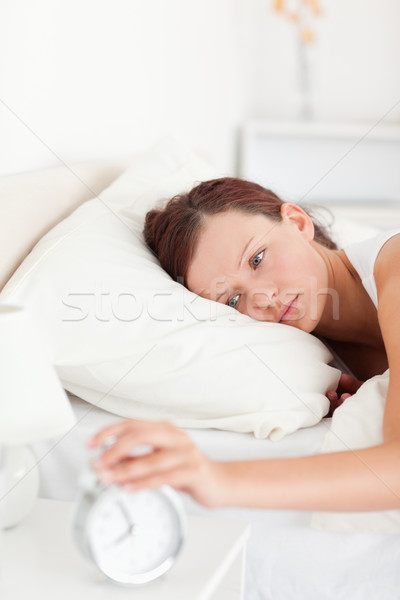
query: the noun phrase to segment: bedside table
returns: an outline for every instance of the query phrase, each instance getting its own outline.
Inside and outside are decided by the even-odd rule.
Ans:
[[[124,587],[113,583],[100,573],[92,563],[81,554],[73,539],[71,522],[74,506],[72,502],[38,499],[30,515],[17,527],[3,532],[1,539],[0,572],[0,597],[6,600],[46,600],[55,597],[59,600],[69,600],[73,598],[127,600],[133,597],[138,600],[208,600],[214,597],[220,600],[239,600],[243,595],[244,553],[250,527],[246,522],[224,519],[188,516],[188,534],[184,547],[175,564],[162,578],[140,587]]]

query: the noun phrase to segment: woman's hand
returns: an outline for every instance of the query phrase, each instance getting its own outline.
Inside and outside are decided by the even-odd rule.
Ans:
[[[330,402],[330,412],[325,416],[330,417],[334,414],[333,413],[341,404],[358,390],[364,382],[357,379],[349,374],[342,373],[339,382],[337,391],[333,390],[328,391],[326,395]]]
[[[221,506],[224,502],[224,498],[229,496],[225,464],[212,461],[202,454],[193,443],[188,435],[168,422],[152,422],[133,420],[128,420],[105,428],[96,434],[89,442],[89,447],[94,448],[100,446],[111,437],[115,437],[115,442],[105,450],[92,466],[97,470],[100,480],[105,483],[118,483],[130,489],[157,488],[165,484],[190,494],[198,502],[209,507]],[[134,456],[134,450],[144,446],[151,446],[150,453]]]

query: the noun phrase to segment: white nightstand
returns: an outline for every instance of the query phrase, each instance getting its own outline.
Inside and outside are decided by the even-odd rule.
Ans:
[[[134,598],[138,600],[206,600],[213,598],[220,600],[232,600],[243,598],[244,553],[250,527],[247,523],[239,521],[188,516],[188,536],[183,550],[176,563],[164,577],[145,586],[132,589],[118,586],[102,576],[90,562],[82,556],[73,539],[71,528],[72,503],[52,500],[38,499],[30,515],[18,526],[2,533],[0,561],[0,598],[7,600],[47,600],[51,598],[66,600],[81,598],[101,600]]]

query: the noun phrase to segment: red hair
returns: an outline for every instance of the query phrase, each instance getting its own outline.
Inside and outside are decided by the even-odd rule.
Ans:
[[[186,276],[195,252],[200,234],[206,217],[233,210],[237,210],[252,214],[262,214],[275,221],[282,221],[281,208],[283,201],[273,192],[255,183],[237,178],[226,177],[200,183],[190,191],[176,196],[169,200],[164,209],[154,209],[148,212],[145,219],[144,234],[145,240],[150,249],[156,254],[164,270],[174,279],[186,285]],[[336,249],[336,246],[320,224],[314,223],[315,231],[315,240],[327,248]]]

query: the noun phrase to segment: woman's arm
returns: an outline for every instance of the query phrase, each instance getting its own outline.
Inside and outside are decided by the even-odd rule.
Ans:
[[[390,373],[389,385],[385,408],[383,428],[384,441],[400,440],[400,234],[389,239],[379,253],[375,264],[374,275],[377,287],[378,299],[378,317],[389,365]]]
[[[152,423],[131,420],[108,427],[97,434],[90,443],[92,447],[100,445],[110,436],[116,436],[117,442],[105,451],[95,464],[104,483],[116,482],[139,489],[167,484],[190,494],[199,502],[209,507],[231,506],[243,506],[265,508],[354,511],[400,508],[400,445],[397,440],[367,449],[297,458],[268,459],[248,461],[216,462],[205,457],[190,440],[189,436],[169,423]],[[154,451],[144,456],[129,458],[131,450],[144,445],[150,445]]]
[[[93,438],[91,445],[98,446],[110,435],[116,435],[117,442],[104,452],[96,464],[103,480],[129,484],[137,489],[168,484],[190,494],[202,504],[212,507],[227,505],[282,509],[356,511],[400,508],[400,271],[400,234],[388,241],[379,253],[374,272],[378,293],[378,316],[389,362],[390,378],[383,423],[383,444],[365,449],[295,458],[269,459],[248,461],[216,462],[207,458],[194,446],[188,435],[168,423],[156,423],[128,421],[104,429]],[[134,458],[128,456],[134,446],[151,445],[154,451],[145,456]]]
[[[94,447],[100,445],[111,436],[116,436],[117,442],[106,450],[96,464],[103,481],[121,483],[138,489],[168,484],[190,494],[199,502],[211,508],[225,505],[289,509],[352,511],[400,508],[400,445],[397,440],[367,449],[289,459],[285,458],[247,461],[215,462],[204,456],[191,441],[188,435],[168,423],[161,422],[155,423],[130,420],[104,429],[95,436],[90,445]],[[155,450],[144,456],[129,458],[132,449],[148,444]]]

